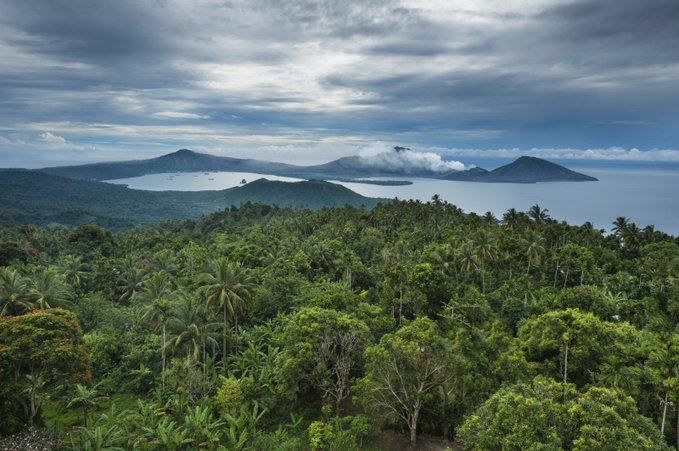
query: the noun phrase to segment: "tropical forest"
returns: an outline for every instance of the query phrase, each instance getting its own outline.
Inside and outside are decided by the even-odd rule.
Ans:
[[[0,226],[0,450],[463,450],[670,450],[679,446],[679,239],[621,216],[606,230],[551,219],[548,209],[535,205],[527,211],[508,210],[503,216],[469,214],[434,195],[430,202],[395,200],[369,208],[348,206],[314,210],[247,203],[199,218],[113,231],[99,225]]]

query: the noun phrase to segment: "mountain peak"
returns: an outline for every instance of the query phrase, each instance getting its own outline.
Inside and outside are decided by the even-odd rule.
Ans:
[[[521,156],[511,163],[489,171],[476,168],[458,173],[449,174],[445,176],[446,179],[464,181],[519,183],[530,183],[560,181],[596,181],[597,179],[571,170],[555,163],[540,158],[528,156]]]
[[[186,157],[199,155],[199,153],[191,150],[189,149],[183,148],[171,153],[162,156],[161,158],[166,157]]]

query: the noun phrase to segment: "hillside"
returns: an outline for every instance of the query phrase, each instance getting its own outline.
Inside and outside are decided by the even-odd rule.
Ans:
[[[597,181],[597,179],[571,170],[563,166],[536,157],[522,156],[513,162],[490,171],[480,168],[475,168],[465,171],[446,174],[443,178],[447,180],[498,183],[531,183],[564,181],[568,182]]]
[[[151,159],[114,162],[107,162],[82,165],[44,168],[39,171],[55,175],[72,178],[88,180],[110,180],[133,177],[156,173],[204,171],[227,171],[278,174],[294,172],[298,167],[281,163],[217,156],[196,152],[186,149],[182,149],[175,152]]]
[[[373,206],[380,200],[362,196],[342,186],[320,181],[307,181],[292,183],[260,179],[240,187],[217,191],[182,192],[176,191],[150,191],[134,190],[123,186],[99,182],[78,180],[36,172],[21,170],[1,170],[0,175],[0,222],[15,225],[30,223],[41,225],[53,223],[75,225],[95,222],[115,230],[156,223],[174,219],[195,219],[202,215],[246,202],[257,202],[284,207],[306,207],[317,209],[328,206],[355,205]]]

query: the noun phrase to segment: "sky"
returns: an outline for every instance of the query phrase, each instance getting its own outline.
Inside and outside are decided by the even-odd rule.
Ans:
[[[531,155],[554,159],[679,162],[679,0],[322,0],[0,0],[0,167],[32,167],[154,157],[183,148],[220,155],[310,164],[401,145],[422,153],[468,164],[489,158]]]

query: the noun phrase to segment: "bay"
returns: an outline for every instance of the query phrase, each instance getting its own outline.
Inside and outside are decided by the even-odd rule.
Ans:
[[[499,218],[511,207],[526,212],[534,203],[548,209],[553,218],[578,225],[590,220],[596,227],[609,231],[615,218],[624,215],[641,227],[651,224],[658,229],[675,235],[679,235],[679,172],[676,168],[664,169],[652,168],[591,168],[586,168],[586,173],[598,178],[599,182],[558,182],[531,184],[485,183],[462,182],[406,177],[389,177],[390,180],[403,180],[412,181],[412,185],[390,186],[349,182],[337,182],[364,196],[407,199],[430,200],[434,194],[468,212],[482,214],[489,211]],[[272,180],[295,181],[300,179],[262,174],[223,172],[206,174],[202,173],[158,174],[111,181],[115,183],[123,183],[134,189],[159,190],[215,190],[238,186],[243,179],[248,182],[261,178]]]

